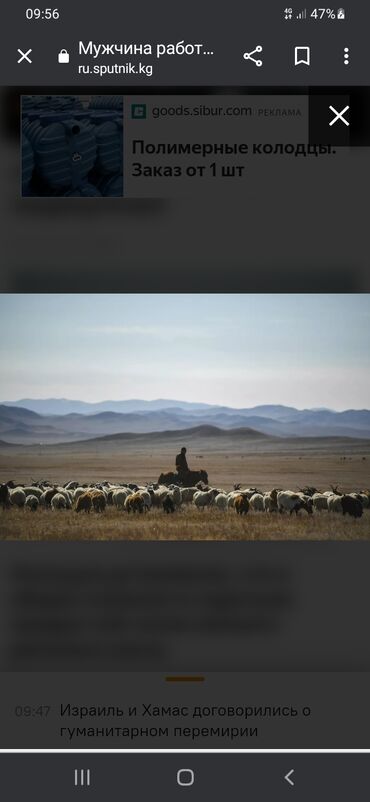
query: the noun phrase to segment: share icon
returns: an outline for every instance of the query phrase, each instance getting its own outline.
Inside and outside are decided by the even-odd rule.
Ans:
[[[257,67],[261,67],[263,63],[262,59],[257,59],[252,57],[257,53],[261,53],[263,49],[261,45],[257,45],[255,49],[249,53],[247,52],[243,54],[243,58],[246,60],[250,60],[254,62]]]

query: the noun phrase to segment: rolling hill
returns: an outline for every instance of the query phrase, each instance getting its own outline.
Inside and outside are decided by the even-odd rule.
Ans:
[[[251,430],[258,434],[281,438],[318,437],[342,437],[370,439],[370,410],[347,410],[339,412],[326,409],[299,409],[278,405],[263,405],[256,407],[237,408],[166,400],[147,401],[133,400],[89,404],[85,402],[56,399],[25,400],[12,403],[7,402],[0,404],[0,439],[8,443],[29,444],[67,443],[118,435],[162,433],[176,432],[188,430],[189,434],[197,427],[212,427],[216,430],[232,431]],[[29,403],[32,408],[22,407],[21,403]],[[109,403],[116,409],[104,409]],[[127,411],[118,411],[123,407]]]

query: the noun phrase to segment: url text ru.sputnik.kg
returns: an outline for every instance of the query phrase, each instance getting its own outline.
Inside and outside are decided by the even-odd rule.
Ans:
[[[139,63],[138,65],[131,62],[127,62],[124,64],[103,65],[97,64],[91,65],[78,65],[78,75],[93,75],[101,77],[108,75],[140,75],[148,77],[152,77],[153,73],[153,65]]]

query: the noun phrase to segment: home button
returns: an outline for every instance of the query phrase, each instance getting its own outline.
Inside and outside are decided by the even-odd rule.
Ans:
[[[177,773],[177,784],[183,787],[188,787],[193,785],[195,778],[194,771],[191,769],[180,769]]]

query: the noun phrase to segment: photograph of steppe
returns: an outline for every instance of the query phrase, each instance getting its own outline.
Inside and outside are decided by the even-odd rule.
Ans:
[[[0,539],[7,540],[370,540],[370,296],[284,295],[142,295],[138,296],[10,295],[0,297],[2,343],[0,405]]]

